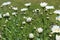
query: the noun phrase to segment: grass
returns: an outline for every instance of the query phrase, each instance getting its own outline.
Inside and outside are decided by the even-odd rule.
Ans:
[[[60,9],[59,5],[60,6],[60,0],[10,0],[12,2],[12,4],[6,7],[3,8],[0,8],[0,13],[4,14],[4,13],[9,12],[11,14],[12,12],[15,12],[13,10],[9,9],[9,6],[13,5],[13,6],[17,6],[20,9],[17,11],[18,14],[17,14],[17,17],[11,15],[11,20],[8,21],[7,23],[5,23],[5,18],[0,19],[0,31],[2,31],[0,32],[2,34],[2,37],[1,40],[31,40],[28,38],[29,33],[31,33],[32,32],[35,36],[33,40],[38,40],[39,39],[39,40],[55,40],[54,38],[56,37],[53,36],[53,37],[49,37],[49,34],[50,34],[50,29],[51,27],[50,27],[53,22],[53,24],[56,24],[56,21],[55,18],[57,16],[56,14],[49,15],[50,19],[48,20],[46,19],[47,15],[46,14],[50,14],[49,10],[47,13],[44,12],[44,14],[43,15],[40,15],[41,12],[45,11],[42,9],[41,12],[39,13],[39,15],[35,15],[32,12],[33,9],[35,9],[35,8],[40,8],[41,9],[41,7],[40,7],[39,3],[40,4],[40,2],[44,2],[44,1],[48,3],[48,5],[54,5],[56,9]],[[25,15],[20,14],[21,13],[20,10],[21,8],[26,7],[24,5],[26,2],[31,2],[32,4],[30,8],[26,13]],[[23,16],[32,17],[35,20],[30,23],[27,23],[25,25],[22,25],[22,21],[25,21],[25,19],[23,19]],[[35,29],[34,29],[35,26],[37,29],[38,27],[42,27],[44,29],[44,32],[41,34],[38,35]],[[0,0],[0,6],[4,2],[9,0],[2,0],[2,1]],[[59,22],[57,22],[57,25],[60,25],[60,23]],[[25,27],[22,30],[21,27]],[[53,10],[50,10],[52,12]],[[3,26],[3,25],[6,25],[6,26]],[[18,24],[17,26],[16,24]],[[43,20],[42,19],[43,18]],[[44,22],[43,22],[44,21]]]

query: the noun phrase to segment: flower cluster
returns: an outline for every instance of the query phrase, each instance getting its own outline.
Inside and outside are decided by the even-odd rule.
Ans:
[[[58,24],[55,23],[54,25],[54,21],[52,21],[51,17],[50,17],[51,15],[50,14],[55,15],[58,14],[57,18],[56,16],[54,20],[56,20],[58,22],[58,21],[60,22],[60,10],[55,10],[55,7],[53,6],[49,6],[48,3],[45,2],[42,2],[40,4],[41,9],[40,8],[37,8],[32,10],[30,10],[30,7],[31,7],[31,3],[26,3],[26,4],[24,4],[25,7],[20,9],[18,7],[12,6],[9,7],[11,10],[13,10],[13,12],[7,12],[2,14],[0,13],[0,19],[7,18],[7,19],[5,19],[5,23],[7,24],[2,26],[5,26],[8,25],[9,26],[10,24],[6,22],[9,22],[9,20],[12,21],[13,23],[12,23],[14,26],[17,26],[17,28],[15,29],[15,27],[12,27],[13,31],[12,32],[15,32],[15,33],[13,33],[15,35],[15,33],[18,33],[19,31],[16,30],[19,30],[19,28],[21,28],[22,30],[24,30],[25,33],[25,30],[27,31],[29,29],[33,31],[34,30],[34,32],[28,31],[29,33],[28,33],[28,36],[30,39],[33,39],[37,35],[38,39],[40,37],[40,35],[44,34],[43,35],[47,35],[47,33],[48,33],[48,35],[50,35],[50,36],[52,35],[53,36],[54,34],[57,34],[55,35],[56,38],[55,38],[56,40],[60,40],[60,36],[58,35],[60,33],[60,26],[58,26]],[[10,1],[2,3],[1,7],[3,7],[8,5],[11,5],[11,2]],[[11,33],[10,30],[8,29],[10,27],[6,28],[9,31],[9,33]],[[39,24],[40,25],[40,27],[35,27],[36,26]],[[34,27],[32,27],[32,25],[34,25]],[[30,26],[26,28],[26,26]],[[28,16],[28,13],[30,16]],[[14,17],[17,17],[14,19]],[[53,24],[52,27],[51,24]],[[21,27],[18,27],[18,26],[21,26]],[[46,33],[45,33],[45,30],[46,30]],[[50,33],[53,33],[50,35]],[[25,27],[26,29],[24,30]],[[53,12],[51,12],[53,10]],[[20,16],[19,18],[18,16]],[[38,20],[37,18],[39,18]],[[49,27],[50,29],[48,29]],[[49,33],[47,31],[49,31]],[[22,16],[23,16],[23,19]],[[51,28],[50,28],[51,25]],[[18,11],[18,10],[20,10]],[[32,12],[30,13],[30,12]],[[38,14],[36,15],[36,14]],[[47,19],[49,19],[47,20]],[[19,22],[19,21],[21,21]],[[22,22],[20,23],[20,22]],[[40,24],[40,23],[42,23]],[[22,33],[24,33],[22,32]],[[32,15],[31,15],[32,14]],[[36,17],[35,17],[36,16]],[[53,23],[52,22],[53,22]],[[12,26],[12,25],[11,25]],[[31,26],[31,27],[30,27]],[[30,28],[29,28],[30,27]],[[11,29],[11,28],[10,28]],[[31,29],[30,28],[31,28]],[[15,29],[15,30],[14,29]],[[49,30],[50,30],[50,31]],[[16,31],[17,31],[17,32]],[[35,32],[35,33],[34,32]],[[19,35],[20,35],[20,34]]]

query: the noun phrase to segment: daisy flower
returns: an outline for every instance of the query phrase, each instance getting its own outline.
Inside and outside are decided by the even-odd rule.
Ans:
[[[25,20],[24,22],[23,20],[22,24],[26,24]]]
[[[27,19],[27,17],[25,16],[22,17],[25,19]]]
[[[60,16],[58,16],[57,15],[56,20],[60,21]]]
[[[23,4],[27,7],[30,7],[31,5],[31,3],[30,3]]]
[[[16,7],[12,7],[13,10],[18,10],[18,8]]]
[[[26,17],[26,22],[31,22],[32,20],[31,16],[30,18],[29,16],[27,19]]]
[[[60,35],[56,35],[56,40],[60,40]]]
[[[8,11],[7,13],[3,14],[3,17],[9,17],[10,15]]]
[[[41,1],[40,6],[43,7],[47,6],[48,3],[44,2],[42,2]]]
[[[54,6],[47,6],[44,8],[49,9],[54,9]]]
[[[23,8],[22,7],[21,12],[24,12],[28,10],[28,8]]]
[[[34,34],[32,33],[30,33],[29,36],[30,39],[34,38]]]
[[[38,9],[36,9],[32,11],[36,13],[40,12],[40,9],[36,8]]]
[[[52,33],[60,33],[60,26],[54,25],[53,26],[51,29]]]
[[[6,19],[5,22],[6,23],[9,21]]]
[[[56,10],[52,13],[59,14],[60,14],[60,10]]]
[[[14,12],[12,14],[13,16],[17,14],[18,13]]]
[[[43,29],[40,27],[41,28],[37,28],[37,32],[39,33],[43,32]]]
[[[6,6],[11,4],[11,2],[9,1],[7,2],[2,3],[1,7],[2,6]]]

